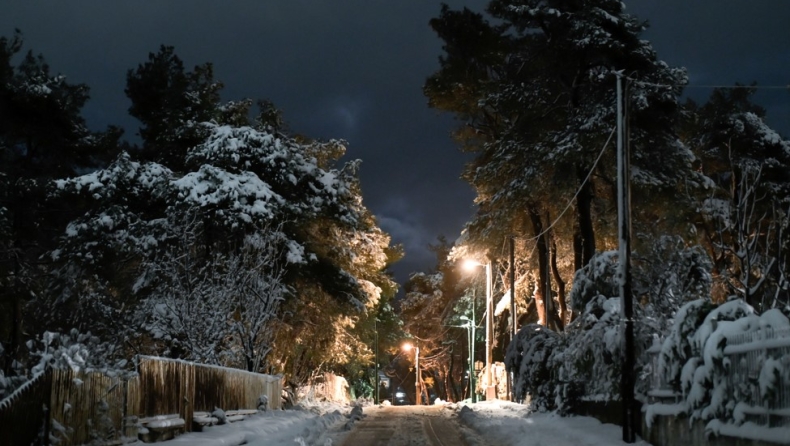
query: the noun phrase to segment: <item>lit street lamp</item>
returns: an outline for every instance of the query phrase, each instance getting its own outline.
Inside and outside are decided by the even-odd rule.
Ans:
[[[415,351],[415,390],[416,394],[415,399],[415,404],[419,406],[421,403],[422,390],[421,385],[421,379],[419,365],[419,347],[414,346],[410,343],[406,343],[402,346],[405,351],[409,351],[413,348]]]
[[[491,400],[496,399],[496,388],[493,383],[492,370],[492,361],[493,319],[492,280],[491,263],[482,264],[473,260],[466,260],[463,265],[465,270],[470,271],[479,266],[484,266],[486,273],[486,378],[487,382],[486,393],[486,400]]]

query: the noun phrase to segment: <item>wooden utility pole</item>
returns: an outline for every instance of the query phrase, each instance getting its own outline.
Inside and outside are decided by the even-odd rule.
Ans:
[[[510,310],[511,320],[510,343],[514,342],[516,338],[517,329],[517,320],[515,300],[515,270],[514,239],[512,235],[509,239],[509,259],[510,269],[509,273],[510,291]],[[507,392],[509,401],[514,401],[512,388],[513,380],[513,371],[507,374]]]
[[[630,151],[627,127],[627,101],[624,96],[622,74],[617,74],[617,124],[618,208],[619,262],[619,284],[624,326],[623,335],[624,352],[622,368],[621,394],[622,410],[622,439],[627,443],[634,443],[635,439],[634,368],[634,355],[633,308],[630,265],[631,243],[630,191]]]
[[[517,331],[517,320],[515,300],[515,280],[514,239],[511,235],[509,239],[509,260],[510,266],[509,277],[511,298],[510,301],[511,327],[511,343],[514,339]]]
[[[494,319],[493,314],[494,309],[493,304],[493,290],[492,265],[490,260],[485,264],[486,274],[486,362],[486,377],[487,381],[486,390],[486,400],[489,401],[496,399],[496,388],[493,381],[493,375],[492,371],[493,363]]]

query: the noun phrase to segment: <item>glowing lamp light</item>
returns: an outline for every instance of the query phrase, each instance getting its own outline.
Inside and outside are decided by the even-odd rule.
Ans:
[[[476,270],[474,269],[480,266],[484,266],[485,265],[481,263],[471,259],[467,259],[463,261],[462,268],[465,270],[470,272]]]

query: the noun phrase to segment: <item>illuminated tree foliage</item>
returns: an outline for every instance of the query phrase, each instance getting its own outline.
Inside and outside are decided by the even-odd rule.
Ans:
[[[127,75],[127,94],[132,102],[130,113],[141,121],[142,148],[119,143],[119,130],[98,134],[88,133],[78,112],[87,99],[87,87],[67,84],[62,76],[51,76],[43,59],[28,55],[17,68],[9,63],[22,45],[19,37],[1,40],[0,89],[0,157],[3,161],[0,177],[0,284],[3,288],[3,360],[23,359],[21,328],[23,321],[33,338],[46,331],[88,333],[101,341],[103,357],[125,358],[134,353],[155,354],[287,375],[290,382],[301,383],[315,370],[366,370],[371,363],[377,314],[388,330],[398,327],[389,303],[398,288],[385,269],[402,256],[362,201],[357,160],[339,165],[346,143],[338,140],[319,141],[288,133],[280,112],[268,101],[260,101],[260,115],[253,117],[249,112],[252,101],[221,102],[222,84],[214,79],[210,63],[186,70],[172,47],[164,46]]]

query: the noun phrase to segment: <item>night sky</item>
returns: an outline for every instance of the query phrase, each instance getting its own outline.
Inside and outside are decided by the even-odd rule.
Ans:
[[[292,130],[313,138],[342,138],[349,141],[347,159],[363,159],[361,174],[365,203],[379,219],[380,226],[406,247],[406,258],[392,269],[401,282],[409,272],[431,269],[435,258],[426,248],[441,233],[453,241],[474,211],[472,189],[458,178],[466,158],[449,138],[454,119],[429,109],[421,88],[426,78],[437,70],[442,44],[427,24],[440,11],[438,0],[317,0],[153,1],[90,0],[70,1],[6,1],[0,8],[0,35],[11,36],[15,27],[23,31],[26,50],[44,54],[53,72],[65,74],[70,82],[88,84],[92,97],[83,112],[91,128],[98,130],[109,124],[124,126],[128,140],[135,141],[138,123],[126,113],[130,104],[123,92],[127,71],[142,63],[163,44],[174,46],[188,69],[208,61],[214,64],[216,78],[225,84],[223,99],[268,98],[281,108]],[[667,63],[688,68],[692,85],[731,85],[736,82],[775,86],[790,85],[790,0],[627,0],[627,11],[652,24],[645,36]],[[787,137],[790,133],[790,90],[766,89],[759,92],[756,100],[768,110],[768,123]],[[445,1],[454,9],[464,6],[482,12],[487,0]],[[695,99],[704,100],[710,93],[708,86],[685,90]]]

